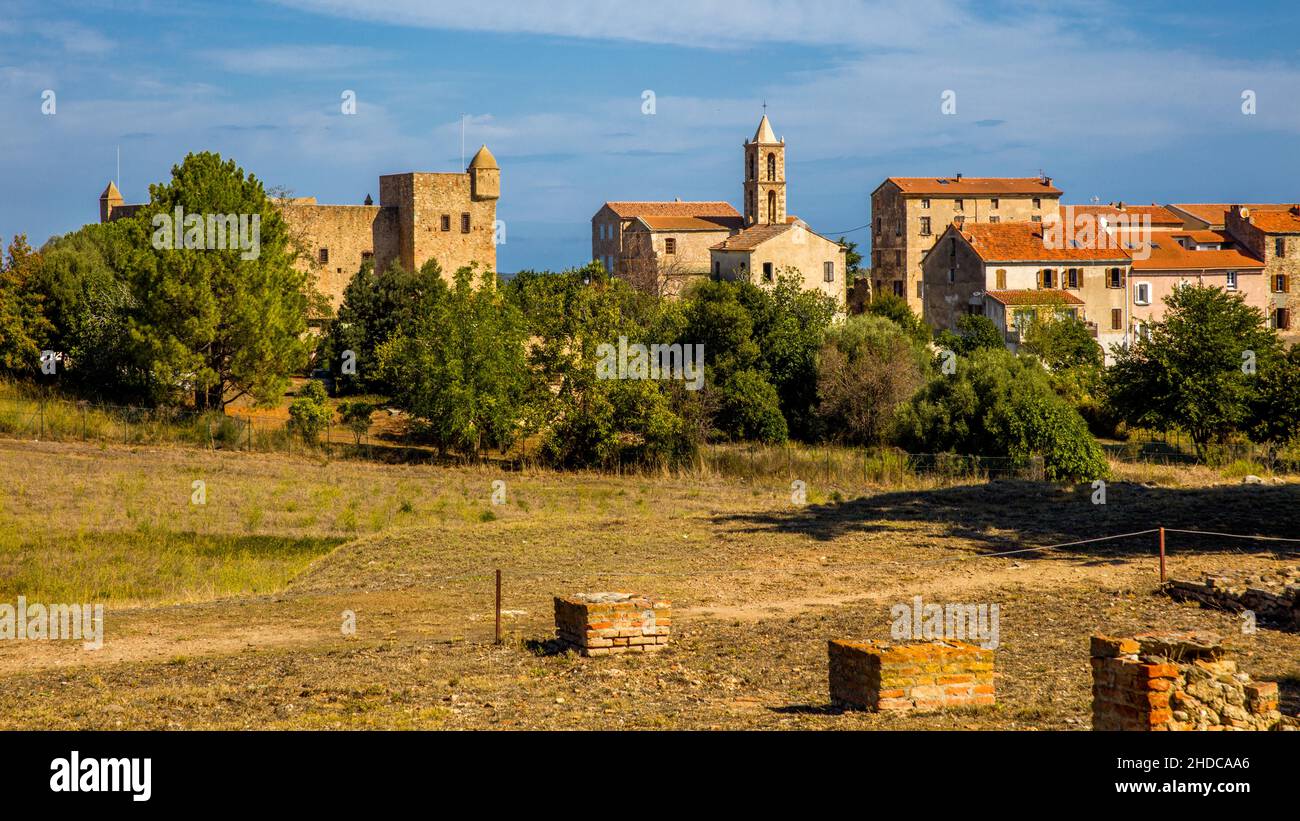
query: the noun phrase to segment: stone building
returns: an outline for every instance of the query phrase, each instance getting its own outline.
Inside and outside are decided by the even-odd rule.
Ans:
[[[1300,301],[1293,293],[1300,280],[1300,205],[1293,205],[1284,210],[1251,208],[1247,206],[1233,206],[1225,216],[1226,231],[1241,246],[1262,262],[1264,279],[1268,292],[1267,304],[1263,308],[1273,326],[1286,341],[1296,341],[1300,336],[1300,325],[1296,321],[1296,309]]]
[[[874,294],[890,293],[906,298],[913,311],[921,312],[924,306],[922,261],[949,224],[1041,223],[1045,216],[1057,214],[1062,190],[1053,187],[1051,177],[1005,178],[986,177],[972,178],[958,174],[954,177],[889,177],[871,194],[871,223],[872,239],[871,276]]]
[[[1038,314],[1068,313],[1085,322],[1105,352],[1127,340],[1130,319],[1125,300],[1131,252],[1112,243],[1094,243],[1092,247],[1074,247],[1049,241],[1041,223],[967,223],[960,227],[951,223],[923,258],[924,315],[935,328],[955,331],[962,314],[986,315],[1003,334],[1008,346],[1015,351],[1029,322]]]
[[[664,294],[677,294],[691,278],[749,278],[759,285],[772,284],[783,274],[799,275],[805,289],[821,291],[834,298],[841,311],[846,303],[846,251],[837,243],[813,232],[806,223],[787,213],[785,141],[777,138],[765,114],[752,138],[744,143],[743,216],[726,202],[606,202],[592,218],[592,258],[603,263],[607,270],[629,279],[642,288]]]
[[[313,197],[276,200],[291,234],[304,250],[297,264],[315,277],[317,289],[327,297],[333,310],[340,306],[345,288],[365,261],[372,259],[377,269],[384,269],[394,262],[412,270],[435,258],[448,281],[460,267],[475,265],[481,270],[495,270],[497,237],[496,208],[500,193],[500,168],[485,145],[474,156],[464,173],[410,172],[379,177],[379,204],[347,205],[321,205]],[[143,206],[125,204],[112,182],[100,197],[101,223],[129,216]]]
[[[744,226],[743,217],[727,202],[678,202],[606,202],[592,219],[592,239],[593,259],[602,263],[606,270],[623,278],[645,290],[652,290],[664,295],[676,295],[693,278],[707,277],[710,271],[710,247]]]

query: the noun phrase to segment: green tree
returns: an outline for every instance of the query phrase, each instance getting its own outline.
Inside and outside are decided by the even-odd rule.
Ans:
[[[287,388],[289,375],[305,368],[308,348],[304,335],[308,310],[315,293],[308,275],[294,267],[296,254],[283,219],[258,179],[213,152],[191,154],[173,168],[170,182],[151,186],[151,202],[126,222],[132,235],[132,252],[127,268],[136,302],[130,317],[131,341],[161,394],[158,399],[170,401],[179,390],[190,390],[199,408],[218,408],[244,394],[266,404],[276,400]],[[207,248],[214,244],[212,215],[235,215],[245,220],[240,240],[248,240],[247,247]],[[181,248],[168,237],[178,207],[183,215]],[[189,222],[196,217],[204,224],[200,227]]]
[[[14,237],[8,248],[7,261],[0,256],[0,370],[30,378],[40,372],[40,359],[42,346],[54,329],[42,311],[43,298],[35,286],[41,258],[27,243],[25,236],[19,235]]]
[[[321,431],[326,428],[331,415],[328,405],[328,395],[322,383],[316,380],[310,380],[299,392],[289,406],[290,426],[305,442],[313,444],[317,442]]]
[[[1114,411],[1130,425],[1165,430],[1177,428],[1187,431],[1199,456],[1204,456],[1207,444],[1222,441],[1248,424],[1259,381],[1256,371],[1262,372],[1279,352],[1277,334],[1267,327],[1262,312],[1246,304],[1243,297],[1215,287],[1188,285],[1178,288],[1165,299],[1167,309],[1162,320],[1149,325],[1149,333],[1127,348],[1114,346],[1115,362],[1106,374],[1105,393]]]
[[[930,328],[912,309],[906,299],[890,293],[879,294],[867,304],[866,313],[893,321],[910,337],[923,344],[928,343],[932,336]]]
[[[330,325],[330,331],[322,340],[319,356],[335,376],[336,392],[346,394],[365,390],[389,395],[393,388],[381,380],[377,360],[377,351],[398,329],[409,326],[445,297],[448,287],[438,263],[431,259],[415,271],[407,271],[395,260],[384,272],[375,271],[372,260],[365,261],[346,287],[337,316]],[[355,374],[344,372],[345,355],[349,350]]]
[[[900,443],[912,451],[945,452],[1007,457],[1023,465],[1032,455],[1043,458],[1046,477],[1053,480],[1092,480],[1107,474],[1107,462],[1080,415],[1053,391],[1046,371],[1034,358],[1018,357],[1004,349],[978,349],[958,358],[955,374],[937,373],[899,414]]]
[[[104,401],[135,404],[145,402],[159,393],[149,368],[138,360],[130,336],[130,317],[138,305],[127,271],[130,254],[130,227],[121,222],[87,225],[75,232],[50,240],[42,250],[35,286],[42,296],[44,313],[52,325],[48,348],[64,353],[66,370],[60,369],[59,384],[80,395]]]
[[[526,324],[519,310],[504,298],[492,271],[482,271],[476,284],[474,268],[462,268],[456,272],[454,284],[426,315],[415,318],[409,327],[400,329],[378,348],[381,376],[393,389],[393,402],[421,421],[435,445],[444,451],[452,450],[478,457],[487,448],[505,449],[515,441],[528,414],[529,375],[525,350]]]
[[[1271,358],[1258,370],[1256,391],[1251,402],[1247,434],[1252,441],[1265,447],[1270,464],[1275,462],[1281,450],[1300,441],[1300,346],[1292,346],[1283,354]]]
[[[1050,314],[1037,314],[1027,327],[1021,347],[1022,352],[1035,354],[1052,370],[1082,367],[1101,368],[1103,364],[1103,351],[1084,322],[1071,314],[1061,312]]]
[[[358,400],[354,401],[341,403],[338,408],[340,418],[344,425],[354,433],[356,444],[360,445],[361,437],[368,433],[371,422],[371,416],[377,407],[371,403]]]
[[[881,316],[864,315],[850,318],[841,325],[831,329],[819,357],[817,382],[820,401],[818,409],[830,438],[849,443],[874,446],[884,443],[893,426],[896,414],[924,383],[930,361],[929,349],[896,323]]]
[[[964,314],[957,320],[957,334],[945,329],[938,334],[936,341],[940,347],[949,349],[960,355],[968,355],[980,349],[1003,350],[1007,347],[1003,335],[989,317],[973,314]]]
[[[788,437],[787,421],[781,411],[778,394],[764,375],[753,369],[743,369],[729,373],[722,383],[719,400],[722,407],[717,419],[722,432],[736,440],[751,440],[771,444],[785,441]]]

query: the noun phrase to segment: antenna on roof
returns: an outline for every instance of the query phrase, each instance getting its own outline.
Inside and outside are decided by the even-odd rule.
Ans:
[[[116,165],[115,184],[120,192],[121,189],[120,172],[120,144],[116,148]]]
[[[466,115],[462,114],[461,131],[461,162],[460,167],[464,169],[466,165],[465,160],[465,127]]]

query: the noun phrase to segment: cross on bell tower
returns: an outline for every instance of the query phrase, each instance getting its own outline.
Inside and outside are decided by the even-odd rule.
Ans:
[[[763,102],[764,111],[754,138],[744,145],[745,159],[745,225],[768,224],[783,224],[786,220],[785,153],[785,140],[777,140],[766,114],[767,103]]]

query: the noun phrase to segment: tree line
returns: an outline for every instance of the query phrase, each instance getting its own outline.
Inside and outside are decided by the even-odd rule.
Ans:
[[[242,395],[267,404],[281,401],[293,376],[328,367],[337,393],[353,398],[336,409],[360,436],[376,402],[406,411],[417,435],[442,450],[474,456],[532,441],[546,460],[560,468],[686,461],[706,442],[801,440],[1028,459],[1039,456],[1052,480],[1094,479],[1108,469],[1096,436],[1120,436],[1125,426],[1186,429],[1199,449],[1244,436],[1275,454],[1294,443],[1300,420],[1300,355],[1282,345],[1259,312],[1223,290],[1188,285],[1170,296],[1166,317],[1104,368],[1102,351],[1082,322],[1066,314],[1044,315],[1030,324],[1019,353],[1009,352],[995,326],[983,316],[964,317],[957,333],[935,333],[896,296],[879,296],[861,316],[838,317],[832,299],[802,288],[791,271],[767,288],[748,282],[701,281],[673,300],[640,290],[592,265],[560,272],[524,271],[507,280],[473,267],[445,273],[432,259],[417,269],[361,267],[347,287],[340,308],[318,337],[308,333],[308,319],[329,309],[295,261],[308,251],[291,235],[261,181],[213,153],[186,156],[166,183],[151,186],[150,203],[129,218],[87,226],[34,250],[17,236],[0,266],[0,371],[11,378],[54,386],[89,400],[218,409]],[[260,214],[260,254],[150,245],[152,217],[179,207],[189,213]],[[601,348],[621,339],[629,345],[701,346],[705,377],[701,386],[676,378],[603,378]],[[308,433],[330,418],[323,390],[313,381],[290,406],[292,423]]]

